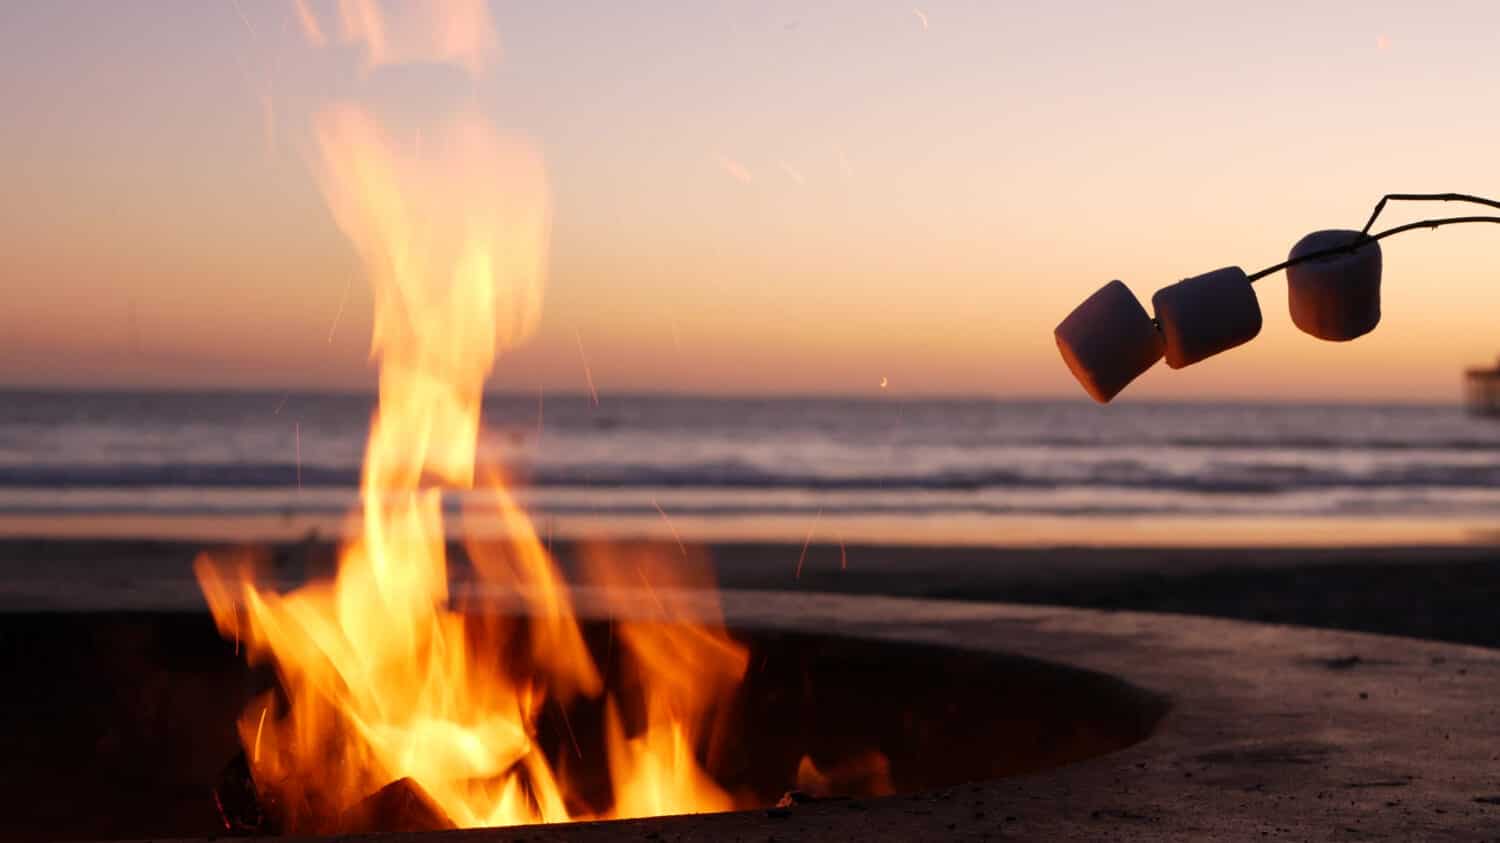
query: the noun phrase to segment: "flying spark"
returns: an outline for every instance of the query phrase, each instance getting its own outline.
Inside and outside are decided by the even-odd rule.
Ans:
[[[880,381],[879,388],[882,390],[886,390],[889,384],[887,377],[882,377]]]
[[[912,11],[915,16],[919,19],[922,29],[925,32],[929,30],[929,21],[928,16],[921,8],[913,8]]]
[[[1386,35],[1382,34],[1377,36],[1376,45],[1378,50],[1387,50],[1391,45],[1390,38]]]
[[[258,763],[260,754],[261,737],[268,706],[263,706],[259,719],[253,746],[252,759],[253,763]]]
[[[822,512],[821,507],[817,512],[813,523],[810,527],[801,550],[794,575],[794,579],[800,581],[800,576],[811,540],[821,516]]]
[[[263,141],[268,158],[274,155],[276,131],[275,104],[271,94],[271,80],[267,77],[264,82],[260,81],[258,74],[253,74],[239,55],[235,55],[234,59],[246,87],[258,101],[261,117]],[[237,12],[239,7],[235,5]]]
[[[252,40],[255,40],[257,36],[254,28],[248,19],[244,14],[237,0],[230,0],[230,4],[250,35]]]
[[[327,343],[331,344],[345,308],[350,289],[352,276],[346,275],[346,280],[337,309],[329,329],[327,337]]]
[[[553,700],[556,704],[561,715],[573,747],[578,758],[583,759],[583,754],[580,746],[570,722],[565,706],[562,705],[560,698],[554,696]]]
[[[659,615],[664,618],[667,616],[667,612],[650,581],[643,569],[638,565],[636,569],[638,575],[646,589],[649,596],[654,604]]]
[[[671,533],[684,559],[688,556],[687,552],[678,532],[667,514],[653,495],[651,501]]]
[[[326,45],[326,39],[316,18],[306,4],[305,0],[294,0],[296,15],[305,38],[312,46],[321,47]]]
[[[787,176],[794,182],[799,185],[805,185],[805,179],[800,172],[785,161],[778,161],[778,165]]]
[[[575,338],[577,346],[583,365],[587,384],[590,394],[593,406],[597,407],[599,403],[598,393],[593,379],[591,371],[581,338],[580,332],[575,328]]]
[[[753,182],[753,176],[744,165],[724,155],[720,154],[715,157],[720,168],[731,177],[744,184],[749,184]]]

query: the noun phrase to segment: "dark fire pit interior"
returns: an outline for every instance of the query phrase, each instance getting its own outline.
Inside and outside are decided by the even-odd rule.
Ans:
[[[204,615],[185,613],[37,613],[0,616],[0,667],[7,679],[0,736],[0,836],[5,839],[209,836],[227,832],[213,793],[240,750],[233,723],[248,700],[275,682],[269,670],[250,670]],[[751,650],[747,681],[730,709],[719,713],[731,738],[701,749],[720,784],[771,806],[796,785],[799,762],[805,754],[826,771],[877,751],[889,760],[890,784],[899,792],[1038,771],[1123,748],[1148,736],[1167,708],[1162,698],[1107,675],[1019,657],[908,643],[736,629]],[[555,705],[539,721],[538,745],[563,765],[578,753]],[[570,718],[582,756],[601,744],[597,713],[579,709]],[[596,659],[615,681],[608,623],[596,622],[584,626]],[[868,796],[869,783],[856,776],[839,782],[841,796]],[[606,787],[602,763],[595,781],[582,781],[583,792]]]

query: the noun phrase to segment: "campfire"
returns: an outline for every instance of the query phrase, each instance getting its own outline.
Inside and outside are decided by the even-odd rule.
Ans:
[[[245,651],[175,593],[152,608],[11,613],[0,626],[0,669],[13,683],[0,708],[11,728],[0,731],[0,840],[205,839],[214,835],[429,830],[458,824],[427,786],[401,770],[370,778],[365,793],[349,791],[341,808],[329,802],[347,778],[335,757],[319,781],[268,778],[270,762],[289,766],[289,752],[273,744],[276,726],[292,712],[284,680],[273,664],[246,665]],[[928,605],[928,621],[915,621],[905,601],[728,591],[722,594],[726,621],[747,660],[745,674],[734,693],[704,716],[696,745],[676,744],[736,807],[763,808],[734,819],[779,823],[791,814],[829,810],[852,817],[877,809],[876,794],[929,794],[956,785],[1047,771],[1133,745],[1151,735],[1165,708],[1160,697],[1110,676],[966,645],[980,629],[968,621],[947,624],[943,644],[924,644],[910,633],[950,610]],[[615,768],[666,761],[647,773],[666,775],[677,760],[645,740],[651,718],[641,681],[623,668],[635,658],[620,633],[627,623],[643,634],[676,639],[682,625],[648,621],[659,611],[650,599],[629,607],[579,590],[576,602],[582,644],[600,673],[602,693],[536,705],[527,745],[536,759],[495,775],[491,786],[512,780],[523,805],[535,801],[530,763],[551,770],[573,816],[617,816]],[[474,598],[461,621],[469,641],[493,641],[494,628],[508,624],[516,634],[498,672],[513,676],[530,644],[519,601]],[[644,812],[670,809],[640,778],[629,809]],[[627,752],[610,764],[611,708]],[[668,604],[697,614],[714,600],[682,598]],[[994,637],[1037,636],[1035,631],[985,626]],[[626,560],[646,548],[615,548]],[[890,633],[872,636],[871,618]]]
[[[193,565],[219,637],[207,651],[174,620],[154,617],[86,620],[76,663],[23,660],[29,692],[44,711],[86,709],[70,722],[101,724],[89,751],[99,781],[140,783],[96,811],[79,813],[57,795],[80,790],[78,771],[34,766],[14,778],[47,798],[20,798],[0,829],[100,837],[192,833],[313,834],[508,826],[797,806],[812,800],[867,797],[1041,769],[1110,751],[1144,738],[1160,713],[1158,703],[1107,679],[990,654],[745,627],[731,634],[708,560],[686,544],[587,542],[569,549],[567,573],[535,529],[506,475],[480,448],[483,389],[500,353],[527,339],[541,313],[551,204],[543,159],[532,146],[465,106],[409,127],[358,99],[327,103],[313,115],[313,168],[333,218],[359,255],[374,291],[372,356],[379,364],[379,392],[361,470],[360,499],[330,576],[288,584],[270,555],[254,550],[204,552]],[[399,21],[374,2],[340,3],[338,21],[322,20],[298,3],[298,25],[316,48],[342,38],[362,53],[366,78],[383,65],[436,62],[478,76],[493,66],[498,43],[484,2],[408,5]],[[140,672],[114,670],[118,655],[91,643],[120,636],[144,642]],[[155,663],[157,649],[190,652],[198,697],[177,694],[184,677]],[[57,639],[56,618],[34,620],[40,640]],[[88,695],[77,692],[77,677],[92,677]]]
[[[371,423],[354,537],[341,550],[336,577],[283,593],[261,581],[246,560],[204,555],[195,568],[220,630],[240,644],[250,662],[273,665],[279,687],[248,705],[239,722],[250,807],[225,808],[227,824],[263,821],[283,830],[322,832],[388,826],[476,827],[727,810],[747,803],[720,785],[704,762],[722,741],[716,719],[747,673],[747,650],[728,636],[716,611],[689,592],[711,586],[703,561],[600,546],[586,552],[579,579],[612,614],[607,670],[585,644],[569,586],[508,488],[502,468],[476,461],[483,387],[498,352],[524,339],[537,321],[550,223],[548,194],[542,159],[524,142],[504,137],[477,113],[460,111],[405,136],[356,103],[326,107],[315,119],[319,180],[335,220],[356,248],[375,289],[376,312],[372,354],[379,362],[379,406]],[[483,2],[411,6],[420,20],[388,21],[375,3],[343,4],[342,33],[364,46],[369,63],[437,60],[480,72],[496,45]],[[488,492],[482,509],[505,525],[505,541],[467,546],[481,591],[515,596],[519,611],[506,617],[468,612],[450,588],[444,492],[461,492],[473,511],[476,490]],[[567,718],[582,700],[597,723],[567,723],[569,751],[551,754],[538,744],[539,721],[551,711]],[[305,13],[303,23],[323,41],[319,21]],[[602,799],[586,782],[608,779]],[[809,780],[823,776],[808,762]]]

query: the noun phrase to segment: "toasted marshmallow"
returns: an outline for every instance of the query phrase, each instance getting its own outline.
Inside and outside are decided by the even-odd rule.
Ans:
[[[1262,325],[1262,316],[1253,287],[1244,271],[1238,267],[1227,267],[1181,281],[1156,292],[1152,300],[1163,341],[1166,363],[1173,368],[1182,368],[1247,342],[1258,334]]]
[[[1305,333],[1328,341],[1349,341],[1370,332],[1380,322],[1380,286],[1382,271],[1382,254],[1378,241],[1367,240],[1352,251],[1336,253],[1287,267],[1289,311],[1293,322]],[[1348,230],[1325,230],[1312,233],[1301,239],[1291,250],[1290,259],[1352,244],[1362,236],[1359,232]]]
[[[1098,402],[1107,403],[1132,381],[1156,363],[1163,355],[1161,336],[1139,300],[1120,280],[1114,280],[1105,285],[1074,309],[1055,329],[1054,335],[1064,361],[1085,390]]]

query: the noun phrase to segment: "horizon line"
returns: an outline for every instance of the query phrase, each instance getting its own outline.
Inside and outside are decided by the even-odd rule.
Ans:
[[[975,393],[932,393],[928,394],[815,392],[797,391],[769,393],[727,393],[685,390],[652,389],[599,392],[602,404],[606,398],[662,400],[701,400],[735,402],[766,401],[834,401],[914,403],[1070,404],[1095,405],[1085,396],[1030,394],[1002,395]],[[362,398],[376,399],[379,390],[344,387],[308,387],[276,388],[260,386],[98,386],[90,385],[44,386],[0,383],[0,395],[67,395],[71,394],[173,396],[306,396]],[[1146,397],[1117,400],[1108,406],[1151,405],[1244,405],[1460,407],[1465,403],[1458,396],[1450,400],[1383,398],[1326,398],[1270,397],[1262,395],[1203,398]],[[484,398],[523,399],[545,398],[570,399],[594,403],[588,390],[488,389],[482,393]]]

